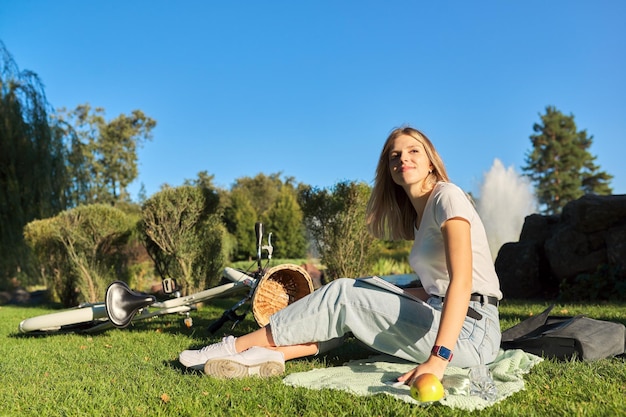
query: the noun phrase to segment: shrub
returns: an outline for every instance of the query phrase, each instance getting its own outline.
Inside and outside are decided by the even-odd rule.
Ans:
[[[62,212],[53,218],[34,221],[26,225],[24,233],[26,241],[36,254],[42,275],[54,298],[59,300],[67,307],[76,305],[81,301],[95,302],[103,299],[106,288],[113,280],[128,277],[128,261],[124,249],[135,225],[133,219],[120,210],[108,205],[94,204],[75,208]]]
[[[301,206],[303,210],[306,225],[316,244],[322,263],[326,268],[326,278],[332,280],[341,277],[358,277],[370,274],[375,246],[375,240],[369,233],[366,226],[365,210],[371,190],[365,183],[343,182],[336,184],[331,190],[324,190],[308,188],[303,190],[300,195]]]
[[[142,229],[145,234],[146,248],[150,256],[154,260],[157,271],[162,278],[174,278],[185,294],[214,285],[220,280],[219,271],[223,266],[224,260],[222,241],[225,231],[218,208],[218,199],[217,194],[207,189],[189,185],[178,187],[166,188],[155,194],[146,201],[142,208]]]

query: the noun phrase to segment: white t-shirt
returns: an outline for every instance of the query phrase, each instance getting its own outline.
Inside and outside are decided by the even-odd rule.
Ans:
[[[452,218],[459,217],[468,221],[470,225],[473,265],[473,275],[472,292],[495,297],[501,299],[502,297],[484,226],[468,196],[455,184],[443,182],[437,182],[427,202],[419,228],[415,230],[415,239],[409,258],[409,263],[419,277],[427,294],[444,297],[450,281],[446,261],[443,237],[441,230],[443,223]]]

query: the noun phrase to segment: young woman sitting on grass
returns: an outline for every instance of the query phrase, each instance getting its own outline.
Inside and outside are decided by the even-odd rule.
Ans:
[[[367,208],[368,229],[377,238],[397,240],[405,239],[414,241],[408,261],[419,277],[422,287],[411,291],[421,302],[383,290],[361,281],[348,278],[337,279],[271,316],[269,325],[240,337],[227,336],[222,341],[197,350],[186,350],[180,353],[179,360],[184,366],[200,369],[216,377],[281,374],[284,370],[284,361],[317,354],[335,346],[348,332],[374,350],[417,363],[415,368],[397,379],[406,383],[424,373],[432,373],[441,379],[448,364],[463,367],[492,362],[498,353],[501,337],[497,305],[502,296],[483,225],[470,199],[459,187],[449,182],[443,162],[429,139],[417,129],[405,127],[393,130],[385,142],[378,164],[374,186]]]

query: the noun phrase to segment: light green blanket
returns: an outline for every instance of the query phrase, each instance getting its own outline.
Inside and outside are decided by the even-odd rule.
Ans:
[[[389,356],[375,356],[364,360],[354,360],[347,363],[343,366],[317,369],[306,372],[291,374],[284,378],[283,382],[288,385],[316,389],[336,389],[346,391],[358,395],[372,395],[382,393],[390,395],[406,402],[420,404],[410,396],[410,389],[407,385],[395,386],[391,385],[389,381],[393,381],[400,375],[414,368],[415,364],[402,361]],[[497,398],[490,402],[468,394],[469,379],[467,369],[448,366],[442,381],[447,395],[439,403],[454,408],[470,410],[482,409],[503,400],[514,393],[524,389],[523,375],[529,372],[532,367],[543,360],[539,357],[519,350],[501,351],[495,361],[489,366],[497,388]]]

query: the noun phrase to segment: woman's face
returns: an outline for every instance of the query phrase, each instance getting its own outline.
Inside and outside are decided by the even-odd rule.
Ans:
[[[405,188],[417,185],[419,190],[424,189],[424,182],[432,169],[432,165],[421,142],[409,135],[401,135],[392,140],[389,155],[389,167],[392,178],[395,183]]]

